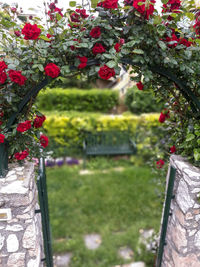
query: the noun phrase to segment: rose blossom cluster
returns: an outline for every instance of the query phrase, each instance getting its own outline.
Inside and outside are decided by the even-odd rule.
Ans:
[[[162,123],[164,123],[167,118],[170,118],[170,111],[166,109],[164,109],[160,114],[159,118],[159,122]]]
[[[21,74],[21,71],[11,70],[10,70],[6,73],[7,66],[5,62],[4,61],[0,61],[0,84],[4,84],[6,82],[7,78],[7,73],[11,81],[21,86],[25,84],[25,82],[27,79],[26,77]]]
[[[58,13],[61,17],[63,17],[62,10],[60,8],[56,7],[55,3],[51,3],[49,6],[49,10],[50,9],[47,14],[48,14],[48,17],[49,15],[51,21],[55,20],[54,19],[56,20],[56,15],[54,14]]]
[[[118,0],[105,0],[103,1],[98,3],[97,5],[98,7],[102,7],[108,9],[114,9],[118,8]]]
[[[145,19],[149,20],[150,16],[153,14],[154,10],[154,5],[156,1],[155,0],[151,0],[147,2],[146,0],[134,0],[133,2],[133,6],[139,13],[143,15]]]
[[[76,9],[75,12],[73,12],[70,16],[72,22],[74,22],[78,23],[82,20],[80,19],[85,19],[90,15],[86,14],[86,10],[84,9]]]
[[[22,34],[24,35],[24,39],[27,40],[34,40],[38,39],[39,36],[41,32],[41,29],[35,24],[33,25],[29,23],[26,23],[22,30]]]
[[[40,115],[36,115],[35,120],[34,118],[33,122],[30,120],[23,121],[25,122],[18,123],[17,127],[17,131],[23,133],[29,130],[32,126],[37,129],[41,127],[42,127],[44,120],[45,122],[46,117],[44,115],[38,116]],[[27,149],[23,150],[25,151],[15,153],[14,155],[17,160],[22,160],[26,158],[29,154],[29,150]],[[44,148],[48,146],[48,137],[44,135],[41,135],[39,141],[40,139],[40,145]],[[1,137],[0,135],[0,139],[1,141]]]
[[[195,15],[195,24],[193,26],[194,29],[196,34],[197,34],[197,37],[200,37],[200,11],[198,11]]]
[[[117,53],[121,51],[121,48],[125,42],[126,41],[122,38],[121,38],[118,43],[116,43],[114,47]]]
[[[193,43],[184,38],[178,38],[174,32],[171,37],[167,36],[163,41],[165,41],[167,44],[169,48],[173,48],[176,47],[176,46],[181,44],[185,46],[186,47],[190,47]]]
[[[80,64],[78,66],[79,69],[82,69],[86,67],[87,65],[88,58],[84,56],[82,57],[78,56],[79,60],[80,60]]]
[[[163,4],[163,8],[162,12],[164,13],[169,12],[180,13],[179,8],[180,10],[181,5],[181,1],[179,0],[170,0],[165,4]]]

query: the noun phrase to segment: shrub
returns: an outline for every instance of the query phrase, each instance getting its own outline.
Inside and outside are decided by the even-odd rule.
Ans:
[[[55,88],[53,89],[49,89],[39,94],[37,103],[40,109],[45,110],[51,111],[55,109],[61,111],[67,110],[84,111],[96,111],[107,112],[111,109],[118,104],[118,92],[110,90],[98,90],[100,89],[85,90],[71,89],[71,90],[59,88]]]
[[[151,112],[159,112],[163,109],[164,105],[164,103],[163,102],[159,103],[156,101],[154,96],[152,92],[150,91],[139,91],[137,87],[135,86],[132,87],[127,90],[127,92],[125,98],[125,103],[129,110],[130,111],[135,114],[139,114]]]
[[[50,138],[50,142],[49,149],[55,152],[53,156],[57,157],[59,156],[70,155],[74,151],[80,153],[82,150],[82,146],[85,135],[87,131],[93,132],[98,131],[105,130],[129,130],[131,138],[136,141],[139,151],[137,152],[143,156],[145,156],[142,160],[146,160],[154,153],[154,149],[152,149],[151,144],[156,144],[161,137],[154,133],[155,130],[158,131],[158,127],[160,135],[163,133],[159,127],[158,116],[158,114],[142,114],[141,116],[129,115],[125,116],[121,115],[115,116],[111,115],[89,114],[86,113],[85,116],[77,116],[77,112],[73,114],[72,111],[69,115],[65,114],[47,114],[47,119],[44,124],[44,128],[46,129],[47,133]]]

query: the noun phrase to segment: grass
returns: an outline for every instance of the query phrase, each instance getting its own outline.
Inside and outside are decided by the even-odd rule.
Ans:
[[[120,258],[117,253],[118,248],[128,246],[134,251],[134,260],[141,260],[146,261],[147,266],[152,267],[154,256],[150,253],[145,252],[138,254],[138,246],[139,230],[153,228],[158,231],[160,222],[161,210],[160,202],[155,192],[155,184],[152,177],[151,170],[147,167],[136,167],[132,163],[125,161],[115,161],[101,158],[99,159],[90,161],[86,167],[94,172],[89,175],[79,175],[80,166],[70,167],[66,166],[47,169],[47,175],[50,215],[53,237],[53,245],[54,253],[72,252],[73,256],[69,267],[109,267],[127,262]],[[97,250],[92,251],[85,248],[83,239],[84,234],[99,233],[102,238],[102,244]],[[114,169],[114,167],[124,166],[123,171],[119,172]],[[102,173],[101,169],[107,169],[107,173]]]

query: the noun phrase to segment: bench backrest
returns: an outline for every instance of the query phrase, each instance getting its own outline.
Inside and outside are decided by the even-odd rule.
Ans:
[[[92,133],[87,133],[86,140],[87,147],[93,147],[98,145],[105,146],[111,146],[116,147],[129,143],[129,133],[126,131],[98,131],[100,132]]]

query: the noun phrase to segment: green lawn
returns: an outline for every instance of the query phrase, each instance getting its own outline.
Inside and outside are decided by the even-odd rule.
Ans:
[[[53,245],[54,253],[73,252],[73,257],[69,267],[109,267],[126,262],[117,255],[118,248],[128,246],[134,251],[134,260],[145,260],[148,267],[153,267],[153,255],[145,252],[138,254],[138,246],[139,230],[153,228],[157,231],[159,228],[161,212],[161,206],[160,201],[155,192],[157,188],[152,176],[151,171],[148,167],[137,167],[129,162],[100,159],[91,161],[86,166],[95,173],[88,175],[80,175],[79,172],[82,166],[77,166],[71,167],[67,166],[50,168],[47,169],[47,176],[50,216],[53,235]],[[86,249],[84,245],[83,236],[91,233],[97,233],[101,235],[102,239],[102,244],[97,250],[93,251]],[[123,166],[124,170],[120,172],[112,168],[118,166]],[[102,169],[107,170],[107,173],[102,173]]]

